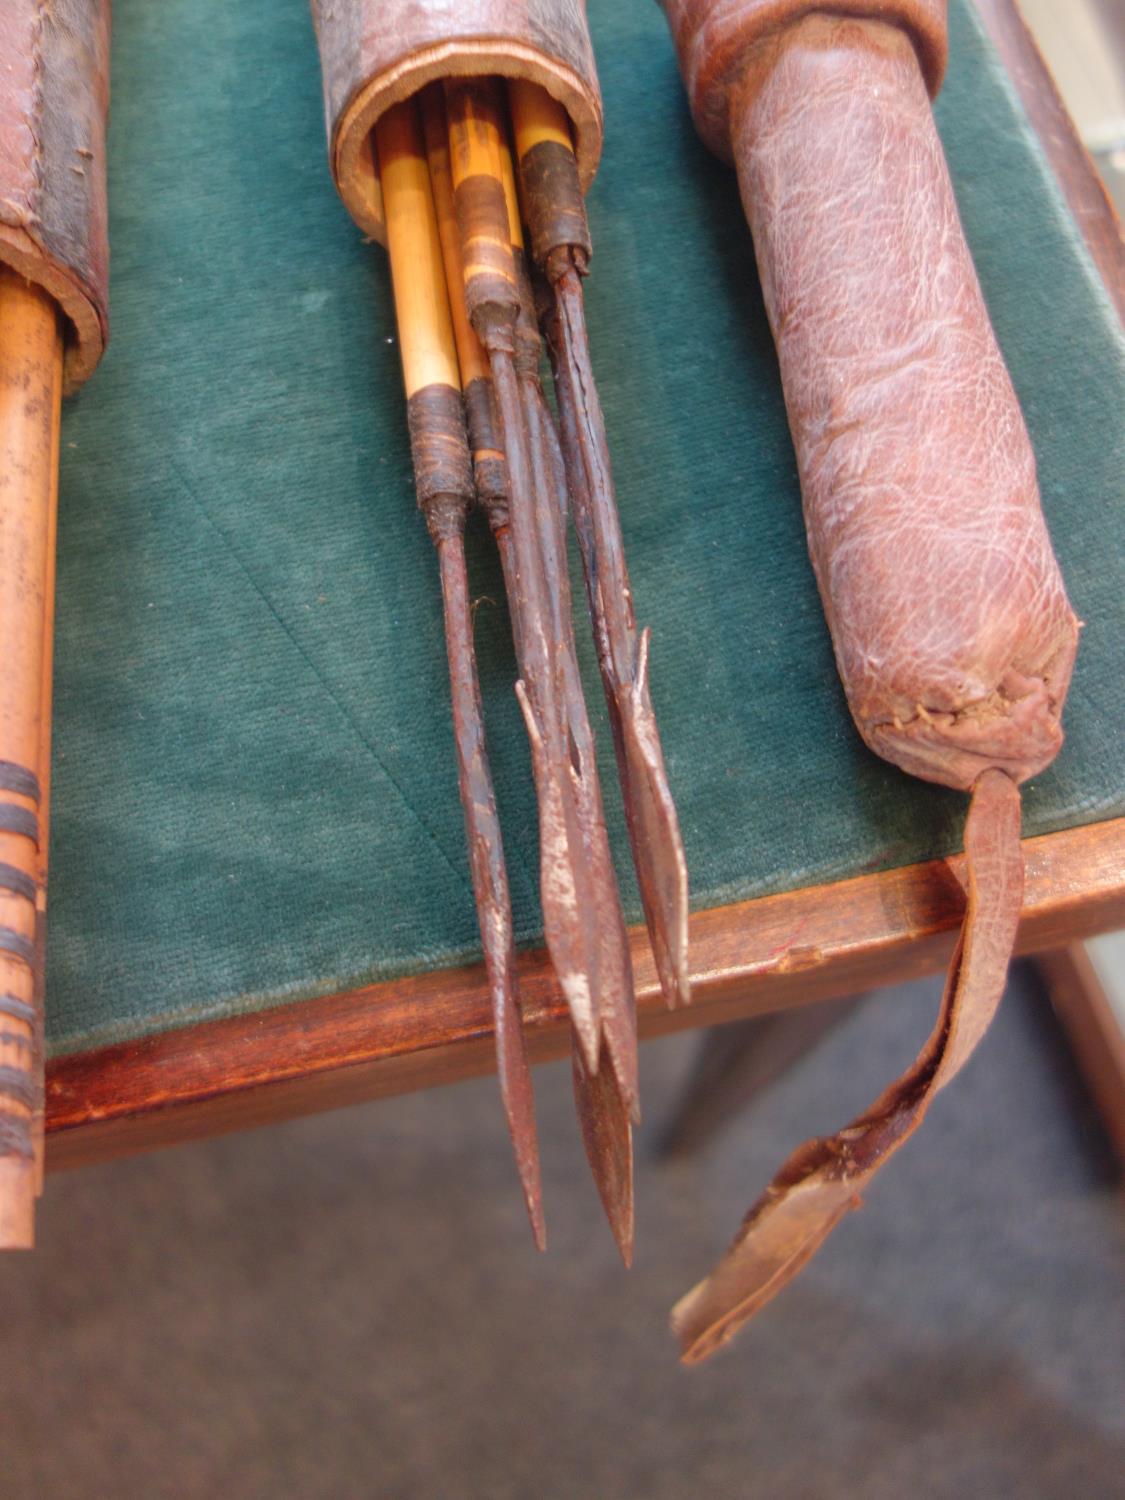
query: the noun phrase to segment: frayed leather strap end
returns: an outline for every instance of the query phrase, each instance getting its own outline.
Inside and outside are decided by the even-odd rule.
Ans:
[[[990,768],[975,783],[965,834],[968,900],[962,931],[951,965],[937,1025],[914,1063],[866,1112],[833,1137],[812,1140],[799,1147],[749,1213],[731,1247],[715,1269],[677,1304],[671,1320],[685,1363],[706,1359],[797,1275],[848,1211],[860,1206],[862,1194],[881,1167],[918,1128],[933,1098],[960,1070],[987,1029],[1002,997],[1022,904],[1023,868],[1020,840],[1020,793],[1007,774]]]

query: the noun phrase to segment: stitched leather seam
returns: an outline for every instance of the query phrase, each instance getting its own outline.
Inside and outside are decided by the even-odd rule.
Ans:
[[[37,225],[41,222],[39,211],[43,200],[44,188],[44,173],[41,129],[44,107],[44,79],[43,42],[50,0],[37,0],[32,36],[33,80],[32,105],[30,125],[33,141],[31,161],[35,196],[30,205],[30,221]]]

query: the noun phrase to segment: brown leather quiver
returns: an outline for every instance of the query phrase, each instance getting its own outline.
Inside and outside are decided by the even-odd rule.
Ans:
[[[106,127],[109,97],[110,0],[5,0],[0,35],[0,260],[47,291],[61,307],[68,321],[64,389],[70,392],[88,377],[99,361],[108,336],[108,244],[106,184]]]
[[[594,178],[603,138],[602,106],[584,7],[580,0],[349,0],[311,0],[321,57],[331,169],[339,192],[354,219],[366,233],[385,243],[382,200],[372,145],[372,127],[389,107],[414,95],[428,83],[444,77],[486,75],[535,80],[566,108],[574,129],[576,154],[584,187]]]
[[[703,1358],[798,1272],[884,1161],[915,1130],[932,1099],[973,1051],[1001,996],[1022,901],[1018,783],[1049,765],[1062,743],[1061,718],[1079,632],[1047,534],[1027,429],[991,326],[965,238],[929,101],[942,80],[947,50],[944,0],[664,0],[698,130],[715,152],[735,164],[780,367],[800,475],[809,549],[852,715],[870,748],[915,775],[973,793],[966,838],[970,899],[937,1028],[911,1070],[846,1131],[801,1147],[753,1209],[725,1260],[675,1311],[686,1359]]]

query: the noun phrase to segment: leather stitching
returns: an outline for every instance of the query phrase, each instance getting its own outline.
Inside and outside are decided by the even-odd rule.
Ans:
[[[45,27],[48,21],[50,0],[37,0],[31,35],[32,59],[32,104],[29,123],[32,135],[31,169],[33,182],[33,196],[29,205],[29,223],[37,225],[41,222],[39,210],[43,200],[45,176],[43,160],[41,127],[44,107],[44,77],[43,44]]]

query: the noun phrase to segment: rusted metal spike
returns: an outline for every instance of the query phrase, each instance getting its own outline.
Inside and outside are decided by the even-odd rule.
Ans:
[[[562,106],[537,84],[524,80],[509,80],[508,89],[521,182],[521,201],[530,232],[532,258],[546,281],[540,306],[553,364],[568,481],[583,560],[588,602],[611,721],[633,855],[656,965],[669,1006],[690,1000],[687,960],[688,893],[686,863],[648,688],[646,635],[638,638],[601,410],[590,362],[581,284],[592,249],[568,116]]]
[[[529,735],[539,803],[541,866],[541,897],[546,942],[590,1071],[597,1071],[600,1029],[596,967],[592,939],[601,918],[583,870],[584,860],[581,828],[570,767],[569,739],[561,694],[563,673],[546,597],[551,584],[541,576],[542,560],[536,544],[531,469],[517,382],[510,354],[493,350],[492,364],[509,478],[511,554],[514,565],[509,568],[512,607],[519,620],[517,635],[521,653],[520,699]]]
[[[500,157],[520,306],[516,327],[516,362],[532,456],[537,521],[545,567],[552,582],[553,627],[559,642],[572,774],[582,827],[586,874],[602,917],[597,932],[597,1003],[602,1022],[604,1048],[610,1053],[629,1114],[639,1120],[635,1003],[631,957],[605,820],[594,741],[585,705],[574,636],[566,538],[567,496],[565,469],[555,426],[540,383],[541,343],[526,256],[511,153],[504,142]]]
[[[472,629],[472,616],[464,548],[465,516],[473,491],[458,365],[426,155],[414,102],[388,110],[375,129],[385,204],[417,495],[439,559],[460,793],[464,812],[472,882],[489,981],[502,1096],[532,1230],[539,1249],[546,1245],[532,1083],[520,1016],[510,899],[499,823],[487,757]]]
[[[539,1250],[545,1249],[546,1237],[533,1089],[520,1011],[512,916],[500,826],[487,756],[472,628],[472,617],[462,527],[436,539],[441,576],[459,782],[479,925],[489,983],[501,1093],[533,1234]]]
[[[560,606],[558,624],[570,750],[570,768],[581,825],[585,868],[601,917],[595,936],[597,948],[597,1000],[604,1046],[611,1053],[628,1114],[639,1121],[635,996],[630,951],[604,815],[594,741],[585,708],[573,634],[565,537],[565,487],[560,489],[557,439],[541,387],[531,371],[523,376],[526,415],[534,452],[537,511]]]
[[[508,231],[508,218],[500,172],[500,125],[493,87],[485,80],[445,80],[454,200],[463,264],[465,299],[471,323],[488,354],[507,469],[511,552],[508,581],[521,669],[520,700],[528,730],[539,803],[542,908],[546,941],[590,1072],[597,1072],[601,1030],[591,967],[591,936],[601,918],[584,874],[582,836],[569,766],[569,737],[563,702],[559,645],[552,625],[554,580],[546,575],[535,513],[532,462],[514,359],[519,297]]]
[[[607,1218],[625,1266],[631,1267],[634,1239],[633,1141],[628,1109],[608,1049],[603,1049],[596,1074],[589,1074],[580,1050],[575,1046],[572,1050],[572,1076],[576,1103],[584,1146]]]
[[[687,869],[675,806],[671,795],[648,683],[649,630],[637,633],[599,400],[590,367],[580,282],[573,263],[554,284],[555,313],[544,322],[555,380],[563,447],[599,661],[613,732],[632,851],[652,948],[665,999],[670,1006],[689,1003]]]
[[[553,582],[554,627],[560,642],[573,781],[582,824],[585,870],[602,916],[597,932],[597,1000],[603,1035],[597,1078],[592,1084],[587,1071],[575,1074],[576,1094],[584,1142],[601,1198],[627,1264],[631,1253],[632,1194],[630,1118],[639,1122],[635,997],[630,952],[604,816],[594,742],[585,706],[574,638],[566,539],[567,499],[565,469],[554,424],[540,382],[541,345],[527,264],[511,156],[505,143],[500,156],[520,302],[516,331],[517,365],[533,459],[536,511],[545,566]]]

